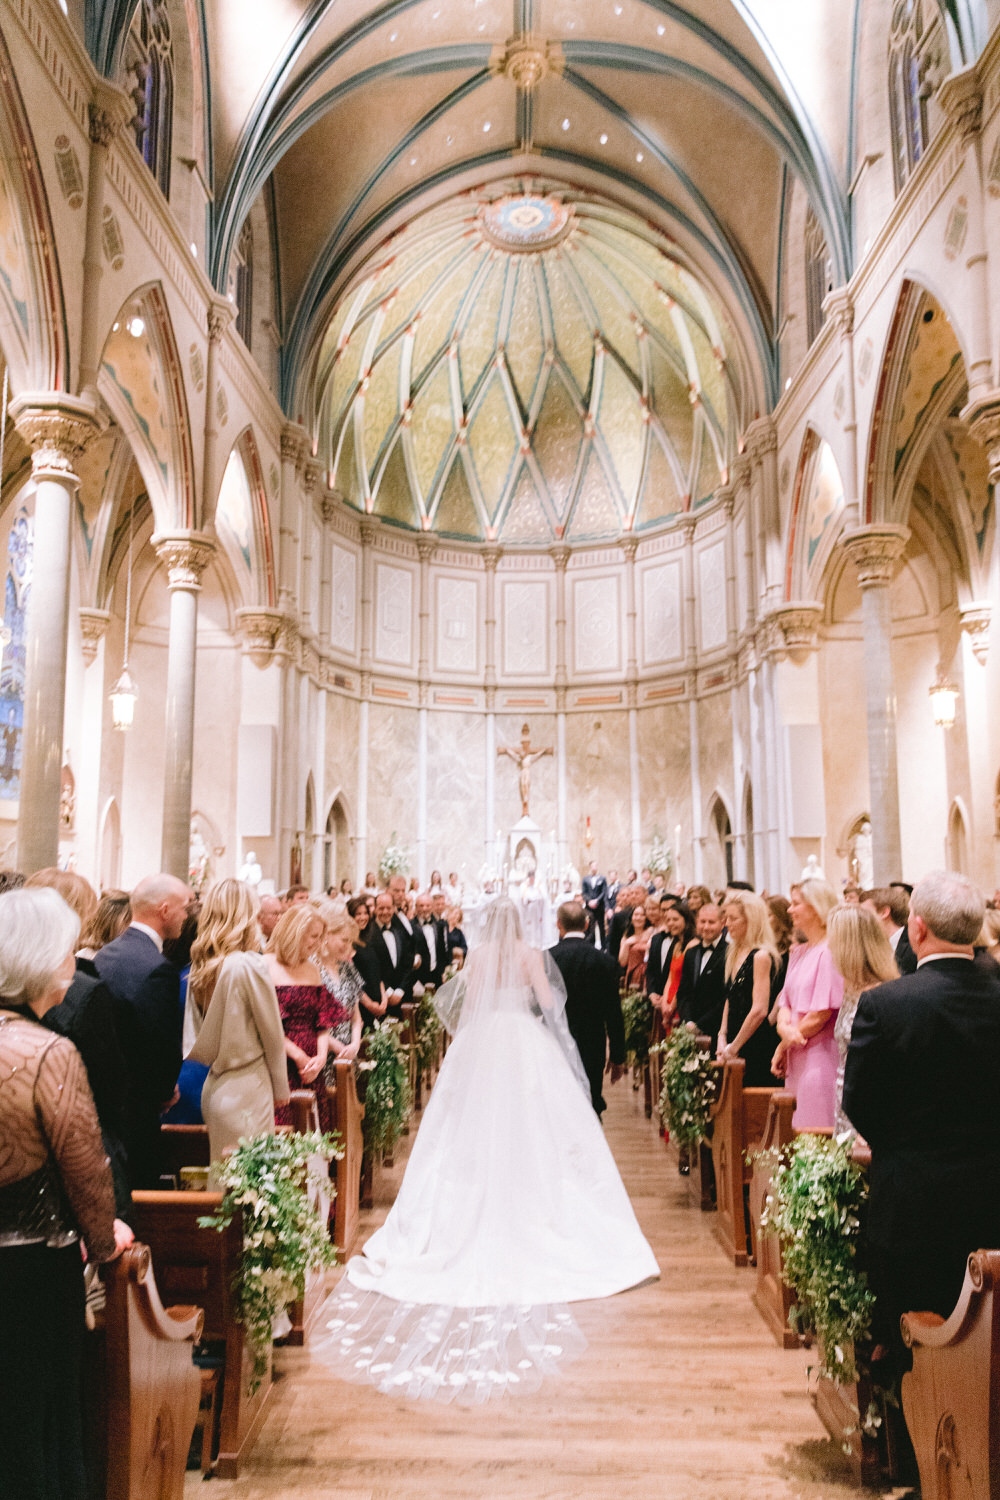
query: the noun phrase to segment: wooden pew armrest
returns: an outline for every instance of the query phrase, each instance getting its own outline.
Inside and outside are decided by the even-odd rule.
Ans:
[[[977,1314],[982,1296],[995,1291],[1000,1283],[1000,1250],[979,1250],[969,1256],[963,1288],[954,1310],[947,1319],[926,1311],[915,1311],[904,1314],[901,1319],[901,1330],[904,1343],[909,1347],[943,1348],[957,1341]]]
[[[152,1332],[159,1338],[173,1342],[196,1341],[200,1338],[204,1322],[204,1311],[198,1306],[175,1306],[169,1309],[163,1307],[156,1284],[149,1246],[135,1241],[121,1256],[101,1267],[101,1277],[110,1292],[114,1285],[123,1286],[131,1280],[141,1292],[141,1306],[143,1317]]]

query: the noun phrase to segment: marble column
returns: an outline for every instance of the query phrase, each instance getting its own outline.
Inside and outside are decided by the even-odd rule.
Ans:
[[[134,101],[107,79],[99,79],[95,86],[93,96],[88,106],[89,151],[86,218],[83,260],[83,279],[77,388],[82,391],[95,389],[101,352],[99,319],[101,310],[100,285],[104,270],[103,237],[103,215],[108,152],[115,139],[134,113]]]
[[[686,669],[690,672],[696,671],[698,659],[698,645],[694,556],[693,545],[696,522],[694,515],[688,514],[680,518],[684,533],[684,541],[682,555],[683,599],[683,623]]]
[[[75,465],[85,446],[102,427],[96,407],[90,400],[53,393],[25,393],[11,402],[10,413],[19,434],[32,450],[32,471],[35,488],[32,582],[27,616],[24,709],[17,852],[18,867],[26,873],[57,864],[66,674],[67,641],[73,530],[73,507],[79,483]]]
[[[484,641],[485,734],[484,819],[484,861],[487,868],[499,872],[502,862],[502,847],[496,843],[496,801],[495,782],[496,760],[496,731],[495,718],[497,671],[496,654],[496,573],[501,553],[497,546],[487,546],[482,553],[486,575],[485,586]]]
[[[437,536],[420,534],[416,540],[420,563],[418,629],[418,686],[420,706],[418,712],[417,841],[417,873],[421,888],[425,887],[428,872],[427,859],[428,723],[428,705],[430,694],[431,596],[430,562],[437,545]]]
[[[905,526],[883,523],[848,531],[842,543],[851,563],[857,570],[862,599],[870,803],[875,884],[881,886],[903,877],[897,763],[896,708],[892,659],[892,623],[890,585],[911,532]]]
[[[777,434],[773,419],[767,416],[754,421],[747,430],[746,442],[752,465],[751,478],[751,492],[758,543],[758,565],[763,564],[763,580],[758,577],[758,587],[762,581],[766,609],[777,607],[782,597],[783,567],[784,556],[778,490],[777,463]]]
[[[213,540],[199,532],[179,532],[155,534],[151,544],[167,572],[170,599],[170,610],[165,715],[165,764],[161,869],[186,881],[188,873],[193,769],[198,600],[202,575],[215,551]]]
[[[641,856],[641,785],[638,740],[638,721],[637,598],[635,568],[638,539],[630,534],[618,539],[625,561],[626,679],[625,683],[628,707],[630,800],[630,856],[632,864],[638,869]]]
[[[568,844],[567,809],[566,710],[568,685],[567,652],[566,574],[570,553],[569,547],[563,543],[550,548],[556,571],[556,667],[554,680],[556,703],[557,840],[558,850],[558,875],[571,859]]]
[[[854,351],[854,307],[852,297],[846,287],[839,287],[829,294],[823,303],[824,319],[832,324],[840,334],[845,406],[843,420],[843,430],[847,448],[846,470],[844,474],[846,515],[856,524],[861,520],[860,498],[862,487],[858,453]]]
[[[105,639],[111,611],[81,606],[78,611],[81,635],[81,651],[85,664],[80,718],[79,761],[76,773],[76,817],[77,847],[80,857],[79,871],[99,890],[101,882],[101,851],[99,845],[100,789],[105,710]]]
[[[689,736],[692,838],[692,883],[701,883],[703,879],[704,838],[702,820],[702,799],[700,769],[700,733],[698,719],[698,700],[693,690],[689,702]]]
[[[372,664],[374,633],[373,601],[374,595],[374,545],[378,530],[377,523],[365,516],[360,522],[361,560],[361,628],[359,734],[358,757],[358,834],[356,847],[359,889],[367,873],[369,836],[368,823],[369,789],[368,778],[369,719],[372,688]]]
[[[953,125],[965,149],[969,180],[965,196],[968,224],[963,248],[970,298],[967,332],[969,341],[967,371],[970,403],[975,404],[981,395],[993,393],[993,366],[991,354],[994,344],[992,309],[989,287],[988,242],[984,212],[984,181],[982,132],[984,99],[978,68],[974,65],[952,73],[943,82],[935,94],[935,101]]]

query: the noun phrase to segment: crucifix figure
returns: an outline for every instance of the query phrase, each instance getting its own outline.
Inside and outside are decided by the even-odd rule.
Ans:
[[[529,814],[530,776],[530,766],[537,760],[545,756],[554,754],[553,748],[532,749],[530,742],[530,733],[528,723],[522,726],[520,747],[515,748],[504,746],[497,747],[497,756],[507,755],[518,767],[518,784],[522,805],[522,817],[527,818]]]

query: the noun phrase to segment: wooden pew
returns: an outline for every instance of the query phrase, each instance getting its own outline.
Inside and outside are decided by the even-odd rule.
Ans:
[[[286,1341],[291,1346],[300,1347],[305,1344],[308,1334],[325,1300],[325,1272],[311,1272],[307,1277],[303,1296],[289,1305],[289,1317],[292,1325]],[[293,1090],[290,1099],[292,1128],[298,1135],[320,1131],[319,1111],[316,1097],[312,1090]],[[332,1190],[313,1188],[310,1199],[323,1222],[329,1223]],[[325,1181],[329,1181],[330,1171],[322,1159],[316,1158],[313,1165],[324,1174]]]
[[[353,1063],[337,1061],[335,1065],[335,1082],[329,1093],[335,1128],[340,1137],[345,1156],[334,1164],[337,1193],[335,1202],[334,1241],[343,1260],[347,1261],[355,1247],[360,1229],[360,1210],[362,1166],[364,1151],[363,1128],[364,1107],[358,1097],[357,1076]]]
[[[410,1002],[401,1005],[401,1038],[407,1049],[409,1080],[414,1109],[422,1107],[417,1103],[418,1095],[418,1081],[419,1067],[417,1053],[417,1029],[416,1024],[417,1004]],[[402,1135],[406,1136],[410,1134],[409,1117],[403,1125]]]
[[[737,1266],[745,1266],[756,1255],[756,1237],[752,1220],[748,1226],[747,1197],[752,1172],[747,1162],[747,1152],[756,1149],[764,1133],[773,1088],[744,1088],[745,1061],[739,1059],[723,1064],[718,1097],[713,1109],[712,1156],[715,1173],[717,1215],[713,1228],[724,1250]]]
[[[959,1301],[947,1320],[931,1313],[916,1311],[905,1314],[901,1321],[903,1340],[913,1350],[913,1369],[902,1377],[902,1406],[918,1463],[923,1500],[996,1500],[1000,1493],[1000,1250],[981,1250],[970,1256]]]
[[[782,1348],[796,1348],[801,1340],[788,1319],[794,1297],[784,1280],[781,1247],[777,1235],[760,1233],[759,1226],[765,1203],[772,1186],[772,1169],[768,1163],[758,1160],[752,1166],[749,1191],[751,1227],[756,1226],[756,1281],[753,1297],[754,1303],[777,1342]],[[781,1088],[771,1092],[763,1134],[759,1144],[759,1150],[783,1149],[791,1143],[793,1136],[791,1121],[796,1105],[796,1097]]]
[[[203,1124],[162,1124],[161,1129],[161,1156],[164,1174],[173,1177],[178,1188],[185,1186],[180,1175],[183,1168],[208,1167],[210,1163],[210,1153],[207,1127]]]
[[[88,1337],[86,1386],[91,1412],[92,1457],[95,1489],[106,1500],[182,1500],[186,1462],[200,1402],[201,1376],[192,1359],[192,1347],[201,1335],[204,1314],[197,1306],[162,1307],[153,1275],[150,1252],[146,1246],[136,1241],[119,1257],[100,1269],[107,1301],[96,1315],[96,1329]]]
[[[138,1191],[133,1193],[133,1225],[137,1237],[151,1249],[161,1299],[166,1307],[181,1303],[198,1305],[204,1312],[203,1339],[224,1344],[217,1472],[223,1478],[236,1478],[260,1431],[271,1389],[271,1362],[255,1394],[248,1391],[254,1362],[242,1327],[237,1321],[232,1286],[242,1258],[243,1229],[239,1215],[224,1232],[198,1226],[199,1217],[217,1213],[223,1196],[216,1192],[174,1192]]]

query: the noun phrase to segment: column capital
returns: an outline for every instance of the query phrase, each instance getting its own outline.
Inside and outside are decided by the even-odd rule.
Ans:
[[[81,649],[85,661],[88,666],[96,659],[99,643],[105,636],[110,620],[110,611],[96,608],[80,607],[78,612],[82,639]]]
[[[855,310],[852,296],[847,285],[832,289],[823,300],[822,307],[825,321],[832,325],[841,336],[853,334]]]
[[[439,545],[439,539],[436,534],[423,532],[416,536],[416,547],[421,563],[429,562]]]
[[[151,540],[158,559],[167,570],[169,588],[198,592],[201,587],[201,577],[211,561],[216,549],[214,540],[206,534],[193,531],[156,533]]]
[[[216,298],[209,301],[206,311],[207,336],[210,344],[218,344],[235,317],[233,305],[228,299]]]
[[[134,101],[122,90],[102,77],[95,85],[88,107],[88,130],[91,143],[106,148],[110,146],[135,114]]]
[[[989,478],[992,485],[1000,484],[1000,390],[993,389],[977,396],[962,409],[960,417],[972,434],[985,447],[989,466]]]
[[[360,539],[363,547],[371,547],[377,539],[380,529],[379,523],[371,515],[363,515],[359,520]]]
[[[320,496],[319,503],[321,518],[325,526],[329,526],[339,511],[338,496],[333,492],[327,490]]]
[[[962,631],[969,636],[973,653],[982,666],[985,662],[988,654],[992,607],[990,601],[974,601],[959,607],[959,617]]]
[[[639,542],[639,538],[631,533],[626,533],[619,536],[617,540],[620,547],[626,559],[629,563],[633,563],[638,549]]]
[[[848,531],[840,541],[852,565],[857,569],[859,586],[863,590],[873,587],[888,587],[911,534],[908,527],[889,523],[877,523]]]
[[[983,101],[983,90],[977,67],[973,65],[950,74],[939,87],[936,94],[936,100],[949,120],[954,125],[965,145],[978,134],[981,128]]]
[[[744,435],[745,449],[753,462],[760,462],[769,454],[776,454],[778,445],[777,430],[772,417],[767,415],[756,419],[748,426]]]
[[[78,485],[77,460],[84,449],[107,425],[107,420],[95,402],[85,397],[73,397],[57,392],[26,392],[14,398],[10,405],[10,414],[18,433],[32,451],[32,473],[36,480],[50,478],[74,486]]]
[[[249,607],[238,609],[235,616],[244,655],[248,656],[260,667],[267,665],[271,658],[285,619],[283,612],[277,609]]]
[[[311,499],[316,490],[320,475],[320,466],[310,453],[301,466],[301,473],[303,489],[307,499]]]
[[[730,481],[737,492],[748,484],[750,478],[751,462],[748,454],[744,451],[735,454],[730,465]]]
[[[496,545],[487,545],[482,550],[482,554],[485,569],[489,573],[495,573],[502,555],[502,548]]]
[[[818,646],[818,625],[823,612],[821,604],[810,601],[792,601],[768,612],[760,623],[761,644],[765,654],[790,657],[793,662],[803,662]]]
[[[550,557],[552,558],[558,573],[565,573],[571,553],[571,549],[566,543],[556,543],[548,549]]]
[[[311,450],[311,443],[306,429],[297,423],[289,422],[282,429],[280,440],[281,460],[295,464],[296,468],[300,467]]]

